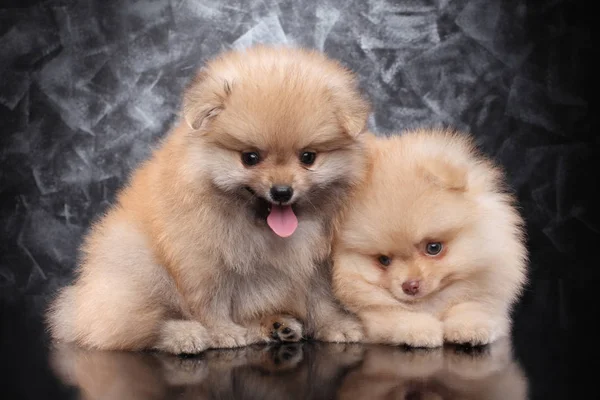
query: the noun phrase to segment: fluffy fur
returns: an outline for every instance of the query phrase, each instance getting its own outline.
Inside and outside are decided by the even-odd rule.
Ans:
[[[401,343],[419,347],[439,347],[444,341],[477,344],[486,344],[510,332],[510,308],[517,298],[525,282],[526,250],[523,243],[522,220],[513,206],[513,198],[504,191],[501,171],[476,151],[468,136],[454,133],[420,130],[386,138],[369,137],[369,147],[372,164],[371,173],[348,212],[334,248],[334,290],[339,299],[363,321],[368,342]],[[443,249],[436,257],[426,254],[427,243],[442,243]],[[419,280],[419,291],[415,294],[405,293],[403,283]],[[379,261],[382,255],[389,258],[389,266],[385,266]]]
[[[307,334],[324,341],[359,340],[362,336],[360,324],[334,302],[328,278],[332,224],[351,188],[360,181],[365,169],[363,136],[369,108],[359,93],[353,75],[320,53],[288,48],[255,47],[246,51],[229,52],[208,63],[185,93],[182,120],[169,134],[151,158],[134,173],[129,185],[121,192],[116,205],[93,228],[83,244],[83,257],[75,283],[62,291],[49,309],[48,319],[53,337],[98,349],[135,349],[154,348],[174,353],[197,353],[209,347],[235,347],[276,338],[293,341]],[[284,184],[294,187],[293,207],[300,223],[291,238],[277,237],[265,223],[271,185]],[[243,165],[241,152],[259,152],[262,162],[253,166]],[[302,165],[298,156],[307,149],[317,154],[314,165]]]

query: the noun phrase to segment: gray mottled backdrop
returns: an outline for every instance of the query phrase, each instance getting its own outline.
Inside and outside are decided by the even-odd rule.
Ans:
[[[420,0],[400,1],[372,0],[279,1],[269,0],[237,1],[193,0],[151,1],[53,0],[12,2],[0,11],[0,194],[0,288],[4,304],[15,304],[35,317],[46,302],[48,294],[69,279],[76,260],[77,248],[91,221],[109,205],[130,171],[146,156],[176,118],[181,92],[198,66],[222,50],[260,43],[283,43],[317,48],[340,60],[359,75],[362,87],[375,106],[370,128],[382,133],[418,126],[448,125],[473,133],[484,150],[506,168],[527,220],[531,258],[531,284],[518,311],[517,337],[538,336],[539,346],[543,346],[546,329],[565,330],[574,324],[574,303],[581,299],[581,290],[594,273],[584,260],[598,237],[598,221],[592,218],[592,185],[597,183],[591,159],[598,156],[598,142],[589,131],[585,57],[591,52],[589,31],[581,21],[586,11],[569,1]]]

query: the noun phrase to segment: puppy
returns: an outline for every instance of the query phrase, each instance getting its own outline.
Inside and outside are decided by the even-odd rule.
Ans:
[[[445,341],[479,345],[491,342],[510,332],[510,311],[525,282],[526,250],[523,243],[522,220],[513,206],[513,198],[503,190],[503,177],[499,169],[478,153],[467,136],[448,132],[420,130],[386,138],[371,136],[368,142],[372,164],[370,174],[347,213],[336,241],[334,252],[334,290],[339,299],[363,321],[368,341],[422,347],[437,347]]]
[[[209,347],[227,348],[276,339],[296,341],[306,334],[323,341],[359,340],[362,335],[360,324],[334,301],[328,279],[332,226],[352,188],[362,179],[366,166],[363,135],[369,110],[366,102],[361,97],[352,74],[320,53],[290,48],[255,47],[245,51],[231,51],[209,62],[184,95],[183,118],[146,163],[135,172],[113,208],[91,230],[83,247],[83,257],[76,282],[62,291],[49,308],[48,319],[53,338],[94,348],[131,350],[152,348],[173,353],[197,353]]]

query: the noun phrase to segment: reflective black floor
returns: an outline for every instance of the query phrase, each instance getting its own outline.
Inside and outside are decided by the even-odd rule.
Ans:
[[[27,315],[27,309],[13,303],[8,309],[5,302],[1,318],[0,343],[2,390],[1,399],[241,399],[400,399],[404,400],[479,399],[509,400],[542,399],[570,399],[572,388],[568,379],[571,368],[568,347],[558,331],[549,324],[542,327],[539,320],[517,318],[514,337],[480,348],[471,348],[452,346],[431,350],[375,345],[347,344],[329,344],[313,342],[267,346],[262,345],[230,350],[211,350],[194,357],[180,357],[153,352],[139,353],[91,351],[72,346],[52,344],[44,332],[40,319]]]
[[[54,375],[58,384],[63,385],[61,398],[110,399],[312,399],[513,399],[527,399],[528,382],[524,371],[512,355],[510,341],[502,341],[485,348],[467,349],[452,347],[433,350],[414,350],[388,346],[305,343],[271,346],[258,346],[229,350],[213,350],[196,357],[185,358],[157,353],[102,352],[85,350],[71,346],[53,347],[48,356],[48,378]],[[37,381],[31,380],[32,387]]]
[[[527,399],[527,378],[518,363],[512,357],[508,340],[486,348],[467,351],[451,347],[434,350],[411,350],[395,347],[310,343],[293,344],[269,347],[262,346],[228,350],[209,351],[199,357],[183,358],[161,354],[118,353],[87,351],[71,347],[57,348],[50,353],[50,366],[64,384],[75,388],[73,395],[78,392],[86,399],[230,399],[404,399],[408,400],[429,399]]]

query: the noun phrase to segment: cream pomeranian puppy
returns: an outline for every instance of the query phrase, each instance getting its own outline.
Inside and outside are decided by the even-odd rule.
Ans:
[[[334,290],[339,299],[362,320],[367,341],[421,347],[434,347],[442,345],[444,341],[477,345],[486,344],[510,332],[510,309],[524,285],[526,272],[526,250],[523,243],[522,220],[513,206],[513,198],[503,190],[503,176],[499,169],[477,152],[468,136],[455,133],[421,130],[386,138],[379,138],[369,135],[368,146],[372,163],[370,174],[347,213],[334,247]]]
[[[48,321],[53,338],[94,348],[134,350],[152,348],[173,353],[197,353],[209,347],[227,348],[276,339],[294,341],[306,334],[322,341],[354,341],[362,339],[361,324],[339,306],[331,291],[330,273],[331,239],[335,219],[352,188],[361,180],[366,168],[363,133],[368,115],[368,105],[360,95],[353,74],[320,53],[299,49],[262,47],[228,52],[209,62],[184,94],[183,119],[169,134],[150,159],[135,171],[128,186],[119,194],[117,204],[94,226],[84,242],[82,259],[75,282],[62,290],[49,308]]]

